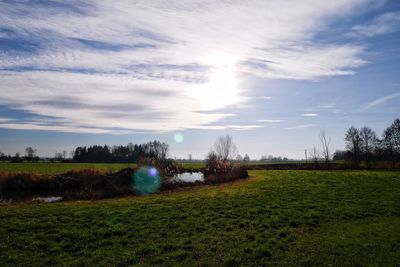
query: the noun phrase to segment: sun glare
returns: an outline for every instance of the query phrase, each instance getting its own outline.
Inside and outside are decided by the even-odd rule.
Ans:
[[[206,64],[210,65],[212,69],[210,75],[209,81],[197,87],[192,91],[192,95],[196,100],[200,102],[200,106],[205,109],[210,110],[222,108],[235,103],[239,100],[239,95],[238,84],[236,76],[236,61],[234,57],[221,53],[213,55],[206,59]]]

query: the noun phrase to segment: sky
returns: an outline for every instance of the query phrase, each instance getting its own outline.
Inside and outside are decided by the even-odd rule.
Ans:
[[[240,154],[249,154],[252,160],[267,154],[299,158],[304,157],[304,150],[320,146],[319,133],[323,128],[331,141],[331,150],[344,149],[344,137],[346,129],[353,125],[357,127],[368,125],[379,135],[400,115],[400,0],[360,0],[314,1],[216,0],[186,1],[174,0],[52,1],[46,0],[20,1],[0,0],[0,151],[8,154],[23,153],[26,146],[35,147],[39,156],[53,156],[56,151],[71,150],[78,146],[101,144],[115,145],[145,142],[156,139],[170,144],[170,157],[187,158],[190,153],[194,158],[203,159],[218,136],[230,134],[236,143]]]

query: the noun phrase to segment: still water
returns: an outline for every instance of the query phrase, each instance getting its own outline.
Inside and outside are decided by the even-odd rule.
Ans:
[[[184,172],[182,173],[176,174],[168,180],[170,181],[168,182],[175,183],[180,182],[184,182],[189,183],[199,181],[204,181],[204,174],[201,172]]]

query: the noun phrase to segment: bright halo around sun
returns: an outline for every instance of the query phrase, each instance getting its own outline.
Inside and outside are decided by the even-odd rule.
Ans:
[[[228,54],[220,53],[219,54],[215,54],[206,59],[206,64],[211,66],[212,69],[210,75],[209,81],[197,87],[191,92],[191,96],[195,98],[203,109],[208,110],[219,109],[235,103],[239,101],[239,93],[238,84],[236,76],[236,59]]]

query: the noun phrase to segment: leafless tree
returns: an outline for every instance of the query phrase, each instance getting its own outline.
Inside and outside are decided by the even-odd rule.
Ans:
[[[310,150],[310,159],[315,163],[315,167],[318,168],[319,168],[319,162],[320,154],[316,147],[315,146],[311,149]]]
[[[36,149],[31,148],[33,147],[28,147],[26,148],[25,149],[25,153],[27,158],[31,159],[35,157]]]
[[[377,136],[375,132],[370,128],[366,126],[365,126],[360,129],[360,135],[362,142],[362,148],[365,158],[365,163],[366,167],[370,167],[369,156],[372,152],[376,144],[377,140]]]
[[[63,153],[61,152],[56,151],[55,153],[54,160],[60,162],[63,160]]]
[[[245,154],[244,159],[243,157],[243,161],[248,162],[250,161],[250,158],[248,154]]]
[[[239,153],[236,157],[236,161],[241,162],[243,161],[243,158]]]
[[[392,163],[392,167],[396,166],[395,165],[396,159],[396,155],[400,155],[400,119],[395,119],[395,120],[392,124],[392,125],[385,129],[383,135],[383,145],[384,149],[390,156]]]
[[[331,139],[326,137],[326,136],[324,128],[320,133],[320,139],[322,146],[322,151],[323,157],[325,161],[325,162],[329,167],[330,159],[331,159],[330,152],[330,145]]]
[[[214,150],[218,157],[223,160],[233,159],[237,152],[237,149],[235,144],[231,136],[227,135],[226,136],[222,136],[218,138],[214,144]]]
[[[25,148],[25,159],[29,161],[33,161],[38,160],[38,156],[37,158],[36,153],[37,150],[32,148],[33,147],[29,147]]]
[[[353,161],[355,167],[358,167],[359,163],[361,150],[362,142],[362,141],[359,130],[353,126],[352,126],[347,130],[345,138],[346,146],[347,149],[350,153],[352,157]]]

